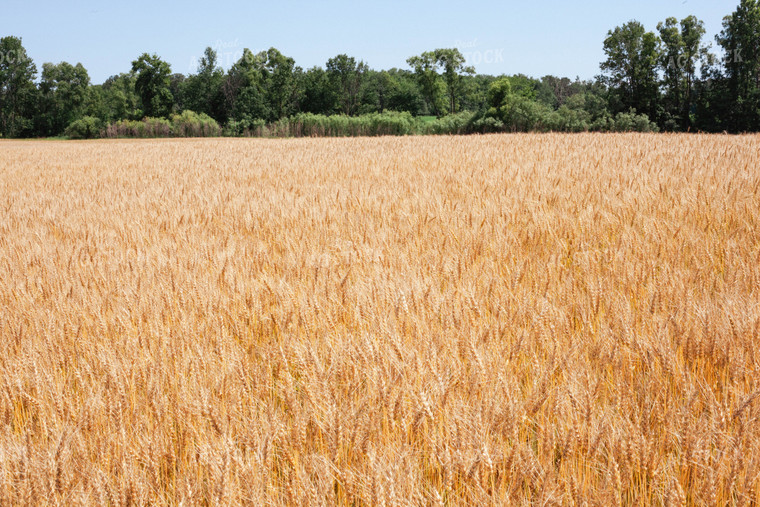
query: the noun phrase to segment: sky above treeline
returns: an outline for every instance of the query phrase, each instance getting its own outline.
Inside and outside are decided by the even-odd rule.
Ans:
[[[216,48],[221,65],[226,69],[248,48],[257,52],[274,46],[304,69],[317,65],[323,66],[328,59],[342,52],[362,60],[375,69],[407,68],[406,58],[434,48],[458,47],[479,73],[498,75],[521,73],[538,78],[548,74],[589,80],[599,73],[599,64],[604,58],[602,44],[608,30],[635,18],[654,31],[658,22],[670,16],[680,19],[692,14],[704,21],[708,39],[717,53],[714,37],[721,30],[722,18],[735,10],[739,0],[653,0],[618,2],[595,0],[580,2],[556,1],[403,1],[365,2],[360,0],[259,2],[253,1],[204,2],[190,1],[179,3],[137,0],[123,2],[3,0],[0,6],[0,36],[17,35],[40,70],[42,62],[81,62],[87,69],[94,85],[131,68],[131,62],[144,52],[155,53],[171,64],[173,72],[194,73],[205,46]]]

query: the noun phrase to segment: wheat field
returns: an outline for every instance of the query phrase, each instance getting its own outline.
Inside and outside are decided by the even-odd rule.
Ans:
[[[189,140],[0,143],[0,505],[758,505],[760,491],[760,136],[550,134],[361,139]]]

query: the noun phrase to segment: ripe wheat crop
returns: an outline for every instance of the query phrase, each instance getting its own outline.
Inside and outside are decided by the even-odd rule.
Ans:
[[[583,134],[357,139],[0,142],[0,504],[67,505],[322,505],[758,505],[760,491],[760,137]]]

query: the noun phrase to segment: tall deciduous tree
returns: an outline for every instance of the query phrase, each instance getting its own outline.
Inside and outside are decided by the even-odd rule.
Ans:
[[[229,70],[223,82],[222,87],[226,114],[229,118],[238,120],[245,119],[253,120],[267,118],[269,114],[266,107],[263,77],[260,70],[263,65],[262,61],[264,57],[261,53],[255,54],[246,47],[241,57]]]
[[[734,107],[724,113],[729,118],[728,125],[733,131],[760,130],[760,0],[742,0],[735,12],[723,19],[723,31],[716,38],[725,53],[724,66],[727,89]]]
[[[409,112],[414,115],[419,115],[424,108],[424,99],[415,78],[414,74],[406,70],[400,70],[394,68],[387,72],[389,77],[386,106],[390,110]]]
[[[300,74],[302,70],[295,65],[295,61],[273,47],[267,51],[254,54],[249,49],[245,49],[241,58],[233,65],[224,81],[223,88],[226,106],[230,117],[239,120],[251,120],[260,119],[272,121],[291,115],[297,111]]]
[[[264,54],[263,69],[266,97],[270,111],[269,120],[274,120],[288,116],[296,112],[298,103],[298,84],[301,68],[296,66],[293,58],[284,55],[275,48],[271,48]]]
[[[166,117],[171,113],[173,104],[173,96],[171,92],[171,66],[162,60],[155,54],[151,55],[145,53],[132,63],[132,72],[136,73],[135,89],[140,97],[144,115],[151,117]]]
[[[336,97],[334,91],[330,85],[329,78],[325,70],[320,67],[312,67],[301,75],[299,85],[302,95],[302,99],[300,102],[300,111],[318,114],[328,114],[332,113],[336,102]]]
[[[367,66],[363,61],[357,61],[354,57],[350,57],[345,54],[341,54],[328,60],[326,64],[326,71],[337,98],[338,109],[344,114],[349,115],[353,115],[357,113],[360,105],[360,94],[365,73],[369,70]]]
[[[28,56],[20,38],[10,36],[0,39],[0,135],[4,137],[14,137],[31,133],[35,114],[35,104],[37,92],[34,82],[37,70],[35,64]]]
[[[432,113],[439,116],[445,112],[456,113],[460,99],[464,93],[463,74],[474,74],[474,68],[465,64],[465,58],[457,48],[442,48],[411,57],[407,61],[414,71],[417,77],[424,96]]]
[[[659,57],[657,36],[653,33],[646,31],[643,25],[637,21],[631,21],[610,31],[604,42],[604,49],[607,59],[600,66],[605,75],[604,79],[614,96],[617,112],[633,109],[640,113],[647,114],[652,119],[656,118],[658,97],[658,84],[657,69]]]
[[[416,76],[424,98],[431,113],[435,115],[439,115],[445,113],[445,87],[439,78],[438,71],[438,62],[434,51],[424,52],[420,55],[411,57],[407,59],[407,63],[413,70]]]
[[[199,62],[197,74],[191,75],[185,80],[183,88],[186,107],[198,113],[205,113],[218,121],[224,121],[223,106],[222,84],[224,79],[224,72],[218,64],[218,56],[216,51],[208,46]]]
[[[436,62],[440,66],[448,95],[448,104],[450,113],[456,113],[459,104],[459,100],[464,88],[463,83],[462,74],[467,74],[471,75],[475,73],[474,67],[465,65],[466,61],[465,58],[459,50],[455,48],[449,49],[436,49],[434,53]]]
[[[136,77],[134,73],[130,72],[110,77],[101,85],[96,97],[91,96],[91,110],[87,113],[98,117],[105,122],[116,121],[125,119],[132,120],[138,119],[142,114],[140,107],[140,98],[136,89]]]
[[[44,63],[41,75],[40,90],[41,94],[38,131],[45,135],[60,135],[70,123],[80,118],[83,114],[89,91],[90,80],[87,70],[79,63],[74,66],[67,62],[62,62],[58,64]]]
[[[669,18],[663,23],[659,23],[657,27],[662,44],[660,56],[660,63],[663,73],[664,96],[665,114],[670,117],[670,121],[682,128],[687,129],[692,126],[692,110],[694,106],[694,94],[697,66],[700,60],[706,56],[707,48],[702,41],[705,31],[702,21],[693,16],[689,16],[679,22],[676,18]]]

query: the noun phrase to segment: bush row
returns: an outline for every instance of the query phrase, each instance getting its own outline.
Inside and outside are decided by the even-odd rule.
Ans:
[[[607,115],[592,118],[586,111],[564,108],[557,110],[530,107],[513,111],[510,117],[502,119],[490,114],[466,112],[450,115],[429,121],[413,117],[409,113],[387,112],[350,117],[343,115],[328,116],[311,114],[300,114],[268,124],[261,120],[244,120],[230,122],[224,130],[224,135],[243,137],[335,137],[401,135],[447,135],[506,132],[654,132],[659,129],[648,117],[634,112],[620,113],[614,117]]]
[[[303,113],[268,124],[261,120],[246,119],[229,122],[225,130],[225,134],[231,136],[274,137],[341,137],[364,136],[407,135],[415,133],[415,128],[417,121],[409,112],[385,112],[368,114],[357,116],[335,115],[328,116],[309,113]]]
[[[148,138],[171,137],[219,137],[223,131],[216,121],[205,114],[198,114],[189,110],[177,115],[173,115],[171,119],[157,118],[145,118],[141,120],[123,120],[105,125],[97,118],[87,116],[73,122],[66,129],[65,134],[72,139],[89,139],[102,137],[109,138]]]
[[[429,135],[444,135],[507,132],[629,132],[656,132],[658,127],[645,116],[632,112],[619,114],[614,117],[608,115],[592,118],[586,111],[562,107],[555,111],[533,102],[528,102],[503,114],[465,112],[446,116],[429,121],[413,117],[409,112],[393,112],[375,113],[357,116],[335,115],[329,116],[307,113],[303,113],[271,123],[258,119],[245,118],[231,121],[222,129],[215,120],[206,115],[187,111],[168,120],[163,118],[146,118],[140,121],[126,120],[104,125],[96,117],[85,117],[74,122],[67,128],[66,135],[72,139],[111,138],[206,137],[228,136],[233,137],[327,137]]]

